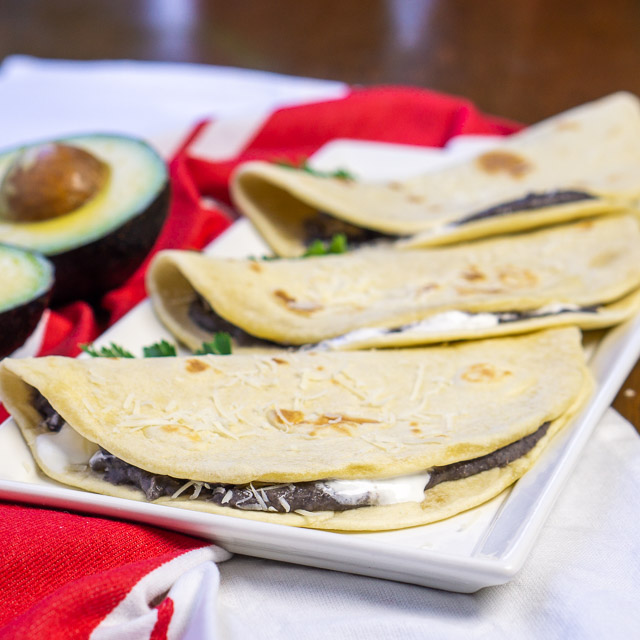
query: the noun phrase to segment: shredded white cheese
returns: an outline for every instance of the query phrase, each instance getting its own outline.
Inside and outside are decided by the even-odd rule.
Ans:
[[[267,506],[265,501],[263,499],[258,493],[253,485],[253,483],[249,483],[249,488],[254,496],[259,505],[262,510],[267,510]]]
[[[362,400],[366,400],[368,396],[364,393],[356,388],[355,387],[342,372],[340,372],[332,377],[338,384],[357,397]]]
[[[128,411],[132,408],[135,395],[133,392],[130,392],[125,399],[123,405],[124,410]]]
[[[420,363],[418,367],[416,378],[409,400],[413,401],[417,399],[417,398],[424,379],[425,367],[425,363]]]
[[[201,492],[203,486],[203,482],[195,482],[195,488],[191,496],[190,497],[191,500],[194,500],[198,498]]]
[[[196,481],[188,481],[184,484],[176,491],[170,496],[171,499],[175,499],[190,487],[194,485]]]
[[[289,513],[291,510],[290,505],[283,496],[279,496],[278,500],[279,500],[280,505],[284,508],[285,512]]]

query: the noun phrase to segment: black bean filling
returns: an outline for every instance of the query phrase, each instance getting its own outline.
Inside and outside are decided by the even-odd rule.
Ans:
[[[309,218],[304,221],[304,235],[305,243],[308,244],[316,240],[329,241],[337,234],[345,234],[350,247],[359,246],[377,241],[383,239],[395,239],[395,237],[390,235],[357,226],[338,219],[324,212],[318,211],[314,216]]]
[[[214,483],[195,483],[190,487],[184,487],[188,481],[151,473],[125,462],[102,448],[92,457],[89,464],[90,468],[108,482],[117,485],[128,485],[142,490],[148,500],[152,501],[165,496],[172,497],[183,488],[182,497],[196,497],[211,503],[243,510],[268,511],[283,513],[300,510],[312,512],[319,511],[343,511],[375,504],[375,496],[368,492],[346,497],[338,495],[325,480],[295,483],[234,485]],[[430,476],[425,491],[441,483],[463,479],[496,467],[503,467],[528,453],[547,432],[550,423],[546,422],[534,432],[517,441],[484,456],[447,465],[434,467],[429,470]],[[64,422],[38,390],[34,390],[33,405],[43,417],[41,426],[51,431],[59,431]]]
[[[286,512],[298,510],[321,511],[338,511],[370,504],[370,495],[365,493],[357,497],[355,502],[348,504],[343,503],[333,494],[324,482],[312,482],[290,483],[266,485],[259,483],[247,485],[233,485],[213,483],[202,483],[197,498],[219,505],[246,510],[252,510]],[[144,492],[148,500],[155,500],[161,497],[174,495],[187,481],[150,473],[127,463],[106,451],[101,449],[91,458],[90,466],[93,471],[103,474],[103,479],[115,485],[133,485]],[[182,497],[193,495],[193,489],[187,489]]]
[[[34,407],[42,417],[42,420],[40,426],[50,431],[55,432],[60,431],[64,423],[63,418],[55,410],[48,401],[41,393],[34,389],[34,393],[32,402]]]
[[[574,190],[557,190],[555,191],[531,193],[522,198],[500,204],[467,216],[452,223],[453,226],[459,226],[471,222],[492,217],[496,217],[513,213],[517,211],[530,211],[552,206],[587,200],[598,199],[590,193]]]
[[[503,312],[497,314],[499,323],[505,323],[528,319],[558,315],[566,313],[597,313],[600,307],[599,305],[590,305],[588,306],[579,307],[576,309],[569,308],[556,311],[551,311],[542,313],[534,311],[525,311]]]
[[[551,422],[545,422],[534,432],[523,438],[484,456],[465,461],[458,462],[447,465],[433,467],[430,471],[430,478],[425,488],[427,490],[441,483],[466,478],[471,476],[496,467],[504,467],[523,456],[531,450],[547,432]]]
[[[203,297],[196,293],[194,299],[189,306],[188,311],[189,318],[199,327],[204,330],[212,333],[221,332],[225,332],[229,333],[237,346],[251,347],[260,346],[272,346],[276,344],[256,337],[224,319],[216,313],[209,304]]]

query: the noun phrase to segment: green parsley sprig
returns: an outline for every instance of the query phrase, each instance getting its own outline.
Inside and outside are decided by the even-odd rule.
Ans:
[[[124,358],[134,358],[134,355],[122,347],[112,342],[111,343],[110,347],[102,346],[98,352],[91,344],[83,344],[79,345],[82,351],[93,357],[108,357],[115,358],[119,357]]]
[[[343,180],[355,181],[355,177],[350,172],[343,168],[339,168],[333,171],[322,171],[314,168],[309,165],[306,159],[298,164],[285,160],[275,162],[275,164],[283,168],[302,171],[311,175],[324,178],[333,178]]]
[[[195,351],[195,355],[203,355],[207,354],[222,355],[230,355],[232,350],[231,336],[226,332],[217,332],[214,336],[213,340],[208,342],[203,342],[201,348]]]
[[[143,357],[147,358],[154,357],[171,357],[177,355],[177,351],[176,346],[164,340],[149,346],[143,347]]]
[[[203,355],[207,354],[222,355],[230,355],[232,352],[231,336],[226,332],[217,332],[211,341],[207,342],[203,342],[201,347],[195,351],[195,355]],[[79,345],[81,350],[92,357],[131,358],[135,357],[133,354],[115,343],[111,342],[110,346],[104,346],[97,350],[92,344],[83,344]],[[151,345],[143,347],[143,357],[147,358],[156,357],[175,357],[177,354],[177,347],[164,339]]]

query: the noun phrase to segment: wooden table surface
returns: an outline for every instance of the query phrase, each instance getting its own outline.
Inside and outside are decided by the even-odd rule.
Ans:
[[[405,0],[60,0],[1,0],[0,5],[0,58],[18,53],[50,58],[86,59],[117,58],[193,62],[249,68],[342,81],[358,85],[409,84],[468,97],[484,111],[529,124],[573,106],[618,90],[628,90],[640,95],[640,3],[636,0]],[[636,366],[613,405],[640,430],[640,365]]]

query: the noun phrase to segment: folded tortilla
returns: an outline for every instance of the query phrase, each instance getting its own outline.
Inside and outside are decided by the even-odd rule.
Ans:
[[[235,204],[250,219],[277,255],[290,257],[300,255],[311,240],[343,231],[354,240],[371,240],[378,232],[393,237],[410,236],[401,246],[428,246],[532,228],[579,218],[603,214],[629,207],[640,197],[640,101],[629,93],[617,93],[558,115],[511,136],[496,148],[454,165],[400,182],[368,183],[342,177],[325,177],[264,162],[249,162],[239,167],[232,180],[231,191]]]
[[[3,361],[0,367],[0,392],[42,471],[56,481],[98,493],[143,500],[149,495],[164,504],[297,526],[337,530],[379,530],[413,526],[445,518],[482,503],[501,492],[530,468],[554,434],[572,419],[592,388],[577,329],[565,328],[516,337],[421,349],[338,353],[318,352],[141,359],[74,359],[55,357]]]
[[[519,333],[548,327],[572,324],[591,329],[610,326],[627,318],[640,307],[640,261],[636,260],[640,240],[640,221],[634,214],[598,218],[515,236],[479,241],[459,246],[400,251],[385,247],[365,248],[345,254],[299,259],[260,260],[220,259],[192,252],[166,251],[155,256],[147,275],[147,289],[160,319],[179,340],[194,350],[219,330],[230,331],[238,345],[257,345],[255,338],[283,345],[321,344],[322,348],[341,349],[406,346]]]

